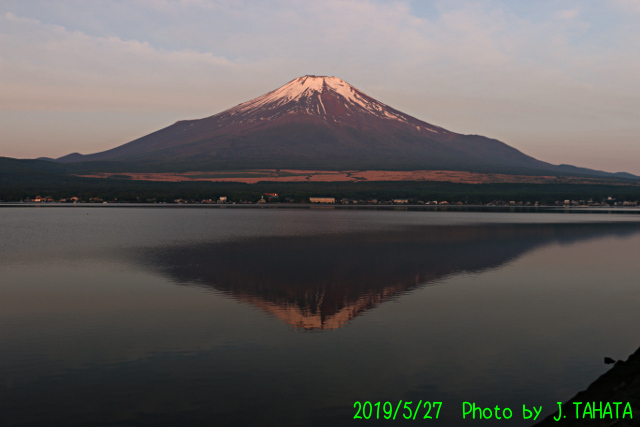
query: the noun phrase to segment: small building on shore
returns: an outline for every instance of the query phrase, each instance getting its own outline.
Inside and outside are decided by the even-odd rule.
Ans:
[[[311,203],[326,203],[330,204],[335,203],[335,198],[333,197],[310,197],[310,199],[309,199]]]

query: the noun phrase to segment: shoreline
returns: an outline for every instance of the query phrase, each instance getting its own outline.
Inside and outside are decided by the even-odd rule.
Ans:
[[[505,212],[559,213],[640,213],[640,207],[630,206],[611,206],[607,207],[593,206],[565,206],[541,205],[537,206],[515,205],[492,205],[470,204],[466,205],[446,204],[439,205],[429,204],[357,204],[325,203],[196,203],[179,203],[121,202],[50,202],[46,203],[38,202],[7,202],[1,201],[0,207],[41,207],[60,208],[64,207],[79,208],[84,207],[97,208],[101,207],[108,208],[124,207],[191,208],[217,208],[221,209],[228,208],[313,209],[359,209],[382,210],[402,210],[467,211],[478,212],[482,211]]]
[[[610,370],[604,373],[584,390],[579,392],[572,398],[561,406],[565,418],[555,421],[558,416],[558,410],[547,417],[541,422],[534,425],[535,427],[558,426],[588,426],[595,427],[614,426],[619,427],[640,426],[640,346],[626,361],[618,360]],[[603,406],[607,403],[621,402],[617,417],[615,409],[613,409],[613,417],[597,415],[597,410],[593,411],[594,417],[584,417],[584,408],[587,403],[593,404],[597,408],[601,401]],[[633,418],[623,417],[624,406],[628,401],[633,413]],[[576,402],[583,404],[577,406],[581,409],[576,411]]]

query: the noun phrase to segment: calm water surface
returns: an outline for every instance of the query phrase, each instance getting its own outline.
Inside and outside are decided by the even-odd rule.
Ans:
[[[511,408],[515,416],[499,425],[532,425],[521,417],[522,405],[544,407],[540,420],[607,370],[603,356],[624,359],[640,346],[640,262],[640,215],[279,209],[75,208],[0,208],[0,426],[75,426],[374,425],[373,420],[354,422],[354,401],[443,401],[438,420],[409,423],[443,426],[476,425],[472,420],[462,420],[462,401]]]

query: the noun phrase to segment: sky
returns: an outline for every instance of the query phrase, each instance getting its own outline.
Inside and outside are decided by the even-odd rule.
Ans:
[[[277,88],[295,78],[306,74],[336,76],[384,103],[424,121],[458,133],[477,134],[501,140],[531,156],[555,164],[569,164],[614,172],[624,171],[640,175],[640,0],[429,0],[415,1],[349,0],[0,0],[0,156],[21,158],[58,157],[74,152],[88,154],[112,148],[182,120],[207,117]]]

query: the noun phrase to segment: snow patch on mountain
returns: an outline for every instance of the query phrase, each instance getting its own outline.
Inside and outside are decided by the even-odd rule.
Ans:
[[[429,124],[398,111],[365,94],[346,82],[334,76],[319,76],[307,75],[295,79],[273,91],[212,116],[206,119],[218,118],[217,128],[233,125],[249,124],[269,120],[274,120],[280,117],[292,114],[301,114],[319,117],[326,122],[332,122],[339,123],[343,122],[352,123],[380,119],[410,124],[412,128],[421,133],[426,131],[444,135],[449,134],[447,130]]]
[[[288,106],[295,111],[304,111],[310,114],[327,115],[328,111],[322,99],[324,94],[338,96],[343,98],[342,102],[348,109],[356,111],[359,109],[381,118],[408,122],[408,118],[402,114],[398,114],[389,107],[365,95],[346,82],[336,77],[318,76],[303,76],[295,79],[275,90],[252,100],[246,102],[219,114],[251,116],[254,112],[276,109]]]

